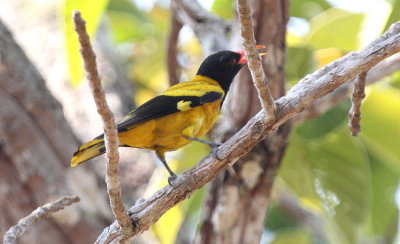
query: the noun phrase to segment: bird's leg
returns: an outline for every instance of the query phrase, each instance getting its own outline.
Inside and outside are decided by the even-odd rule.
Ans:
[[[218,155],[218,149],[221,144],[221,143],[210,142],[210,141],[205,140],[197,138],[190,137],[185,135],[183,135],[184,138],[188,140],[195,141],[206,144],[209,146],[210,146],[212,153],[213,157],[214,157],[219,160],[221,160]]]
[[[170,186],[173,186],[172,182],[177,178],[176,174],[170,169],[165,159],[164,153],[163,153],[156,151],[156,155],[158,158],[163,164],[169,173],[170,175],[170,177],[168,177],[168,182]]]

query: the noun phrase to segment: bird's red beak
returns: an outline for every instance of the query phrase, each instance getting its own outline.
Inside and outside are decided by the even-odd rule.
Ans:
[[[245,52],[244,50],[235,51],[241,55],[241,57],[238,63],[239,64],[243,64],[247,63],[248,60],[247,60],[245,56]],[[263,45],[258,45],[256,46],[257,50],[261,49],[265,49],[267,48]],[[258,54],[261,56],[263,56],[267,54],[263,52]]]

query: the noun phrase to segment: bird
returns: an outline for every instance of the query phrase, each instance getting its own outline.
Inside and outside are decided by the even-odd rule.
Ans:
[[[204,135],[208,132],[216,121],[227,93],[235,76],[247,62],[244,50],[234,51],[225,50],[209,55],[201,64],[194,78],[188,81],[176,84],[133,110],[123,117],[117,124],[119,147],[129,147],[153,150],[170,175],[168,179],[169,184],[175,180],[177,176],[169,167],[165,158],[166,153],[180,148],[194,141],[205,143],[211,147],[213,155],[217,158],[217,150],[220,144],[200,139]],[[79,147],[71,159],[71,167],[74,167],[105,152],[104,133]],[[266,47],[262,45],[256,45],[258,50]],[[266,53],[259,53],[260,57]]]

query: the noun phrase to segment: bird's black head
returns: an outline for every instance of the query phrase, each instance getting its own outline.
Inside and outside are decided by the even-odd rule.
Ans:
[[[235,52],[231,51],[221,51],[207,57],[202,63],[198,70],[197,75],[205,76],[214,80],[218,82],[224,90],[226,94],[234,78],[241,68],[247,61],[244,56],[244,52],[242,51]]]

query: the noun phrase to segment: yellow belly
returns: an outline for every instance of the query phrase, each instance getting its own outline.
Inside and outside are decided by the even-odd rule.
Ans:
[[[163,152],[173,151],[186,145],[191,142],[183,137],[183,135],[190,137],[201,137],[209,131],[217,118],[220,110],[220,101],[192,108],[186,111],[179,112],[138,124],[127,131],[119,134],[119,138],[121,145],[126,145],[132,147],[143,148]]]

